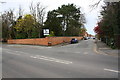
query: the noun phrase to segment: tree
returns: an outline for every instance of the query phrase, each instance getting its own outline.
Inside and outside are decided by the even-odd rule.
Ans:
[[[32,1],[30,7],[29,5],[31,15],[34,17],[37,23],[37,25],[35,27],[37,28],[37,32],[39,32],[38,37],[39,35],[39,39],[41,36],[40,36],[42,29],[44,23],[43,22],[43,21],[45,17],[45,7],[44,7],[39,3],[41,2],[39,2],[34,5],[33,6],[33,2]]]
[[[51,30],[50,35],[47,36],[49,37],[51,37],[55,36],[53,30],[52,32]]]
[[[62,34],[62,29],[61,22],[61,18],[57,17],[58,13],[57,15],[56,10],[52,10],[54,11],[49,11],[47,16],[47,20],[46,20],[44,28],[47,28],[51,30],[49,31],[53,31],[56,37],[57,36],[61,36]]]
[[[80,16],[81,12],[80,13],[80,8],[78,8],[73,4],[70,4],[66,5],[62,5],[62,6],[58,8],[58,13],[62,15],[63,17],[63,23],[65,31],[65,34],[68,36],[77,35],[80,33],[76,30],[79,28],[80,28],[81,24],[80,20]],[[74,31],[75,32],[72,31],[73,29]]]
[[[4,40],[11,39],[16,39],[20,38],[18,39],[25,38],[36,38],[40,37],[38,38],[42,37],[40,35],[42,31],[43,23],[44,25],[43,21],[45,16],[45,7],[44,7],[39,3],[40,2],[36,3],[35,7],[32,2],[29,8],[30,8],[30,14],[28,14],[24,16],[23,15],[23,8],[22,10],[21,6],[19,6],[19,10],[18,15],[20,16],[16,19],[18,20],[16,20],[13,10],[10,9],[9,11],[5,11],[2,15],[2,22],[1,20],[2,28],[2,34],[3,32],[2,36]]]
[[[83,36],[84,36],[87,30],[84,26],[82,27],[81,27],[80,31],[80,35]]]
[[[12,30],[14,23],[15,19],[13,18],[15,18],[14,14],[14,10],[10,9],[9,11],[5,11],[2,15],[2,37],[4,41],[5,41],[10,38],[14,37],[13,28]]]
[[[110,3],[108,1],[104,7],[103,5],[103,10],[101,12],[102,17],[98,25],[99,25],[99,27],[102,32],[102,35],[100,32],[100,35],[101,39],[105,40],[106,44],[110,45],[111,47],[111,41],[114,41],[114,43],[118,44],[118,40],[115,38],[119,37],[120,31],[120,27],[118,26],[120,26],[119,22],[120,18],[119,11],[120,13],[120,2],[114,3],[115,2]]]
[[[19,6],[19,10],[18,14],[19,12],[19,17],[22,16],[23,16],[23,14],[24,10],[20,7],[22,6]]]
[[[36,19],[36,14],[37,16],[36,11],[36,6],[33,5],[33,2],[31,2],[30,7],[29,5],[31,15]]]
[[[20,33],[24,34],[22,33],[26,33],[27,37],[27,38],[31,38],[32,36],[32,31],[33,31],[35,27],[34,26],[36,23],[33,16],[29,14],[26,15],[22,18],[20,20],[19,18],[15,26],[16,31],[20,34]]]
[[[100,3],[102,0],[100,0],[95,3],[89,6],[93,9],[97,8]]]
[[[60,7],[58,7],[58,9],[48,12],[48,16],[46,21],[45,23],[45,27],[46,25],[48,29],[49,28],[56,33],[54,34],[56,35],[61,35],[62,32],[62,35],[71,36],[78,36],[80,32],[80,28],[81,26],[85,21],[84,15],[82,14],[81,13],[80,8],[78,8],[73,4],[69,4],[67,5],[63,5]],[[74,29],[74,33],[73,31]],[[61,32],[58,32],[59,31]]]

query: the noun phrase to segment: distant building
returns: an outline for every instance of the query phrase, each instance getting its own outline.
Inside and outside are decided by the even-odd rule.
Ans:
[[[88,37],[96,37],[94,35],[88,34]]]
[[[84,37],[88,37],[89,35],[86,31],[84,34]]]

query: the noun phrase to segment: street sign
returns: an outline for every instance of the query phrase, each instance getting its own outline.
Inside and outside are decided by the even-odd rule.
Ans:
[[[43,29],[43,34],[45,35],[49,35],[49,29]]]

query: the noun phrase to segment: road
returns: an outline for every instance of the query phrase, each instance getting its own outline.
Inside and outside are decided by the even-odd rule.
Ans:
[[[23,45],[7,44],[3,44],[2,47],[2,77],[5,78],[118,78],[118,72],[119,74],[118,67],[118,57],[100,54],[96,53],[94,50],[95,47],[94,40],[83,40],[76,44],[72,44],[63,46],[52,46],[48,47],[44,46]]]

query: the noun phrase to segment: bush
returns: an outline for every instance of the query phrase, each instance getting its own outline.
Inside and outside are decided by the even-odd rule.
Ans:
[[[47,36],[49,37],[51,37],[55,36],[53,31],[51,31],[49,35]]]

